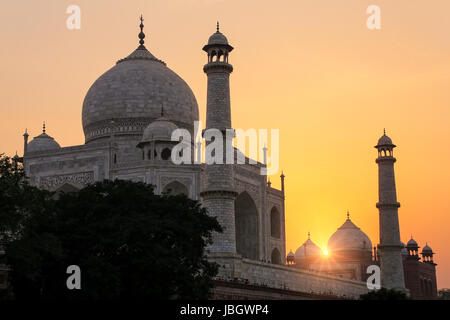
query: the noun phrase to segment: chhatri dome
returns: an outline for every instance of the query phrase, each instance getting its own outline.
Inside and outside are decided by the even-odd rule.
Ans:
[[[60,145],[55,141],[53,137],[49,136],[46,132],[45,123],[43,125],[43,129],[42,133],[38,136],[37,136],[27,144],[27,152],[34,152],[39,151],[50,150],[59,149]]]
[[[161,109],[161,116],[157,119],[148,125],[144,130],[141,141],[138,145],[138,147],[144,143],[152,141],[171,141],[171,137],[174,130],[178,129],[177,125],[167,119],[164,115],[163,109]]]
[[[141,138],[144,128],[150,123],[160,117],[160,109],[163,104],[166,119],[181,127],[193,131],[193,122],[199,120],[199,113],[196,99],[192,91],[185,81],[147,50],[144,44],[143,20],[141,15],[139,39],[139,47],[128,56],[118,61],[115,66],[107,71],[95,81],[86,94],[83,105],[82,120],[86,143],[113,135],[129,136],[133,139],[137,140]]]
[[[386,146],[396,146],[393,143],[391,138],[386,135],[386,130],[384,130],[383,136],[378,140],[377,147]]]
[[[219,27],[219,22],[217,22],[217,31],[213,34],[210,37],[208,41],[208,45],[229,45],[228,41],[225,35],[220,32]]]
[[[350,220],[349,213],[347,213],[347,219],[343,225],[330,237],[327,247],[330,252],[345,251],[372,251],[372,243],[369,237],[358,227]]]

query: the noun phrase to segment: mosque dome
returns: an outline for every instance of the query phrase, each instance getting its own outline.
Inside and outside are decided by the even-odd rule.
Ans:
[[[418,247],[418,243],[412,238],[408,241],[407,246],[408,247]]]
[[[331,252],[352,250],[357,251],[372,251],[372,243],[369,237],[358,227],[348,217],[344,224],[330,237],[327,247]]]
[[[53,150],[61,148],[59,144],[55,141],[53,137],[49,136],[45,131],[45,125],[44,123],[43,132],[39,135],[37,136],[27,144],[27,152],[33,152],[42,151]]]
[[[427,254],[432,253],[433,253],[432,248],[427,245],[425,246],[424,246],[422,250],[422,254],[425,253],[429,253]]]
[[[319,255],[322,253],[322,249],[311,240],[309,234],[308,237],[307,241],[300,246],[296,251],[295,254],[295,258],[300,258],[308,256]]]
[[[141,137],[145,127],[160,116],[161,107],[164,107],[164,113],[166,118],[178,126],[193,131],[193,122],[199,120],[198,104],[192,91],[185,81],[147,50],[143,43],[144,35],[142,31],[143,26],[141,22],[140,44],[138,48],[125,58],[118,61],[116,65],[107,71],[95,81],[88,91],[83,102],[82,119],[86,142],[105,137],[109,137],[111,133]]]

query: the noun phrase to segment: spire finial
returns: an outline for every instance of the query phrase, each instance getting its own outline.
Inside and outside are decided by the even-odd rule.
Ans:
[[[217,32],[220,32],[220,28],[218,20],[217,23]]]
[[[385,136],[386,134],[386,129],[384,127],[383,132]]]
[[[46,132],[45,120],[43,123],[43,133],[47,133]]]
[[[349,210],[347,210],[347,220],[351,220],[350,219],[349,216],[350,218]]]
[[[308,232],[308,240],[310,240],[310,232]]]
[[[140,40],[139,41],[139,45],[140,43],[139,49],[145,49],[144,42],[145,35],[143,31],[144,26],[143,22],[144,20],[142,15],[141,13],[140,20],[140,32],[138,36]]]

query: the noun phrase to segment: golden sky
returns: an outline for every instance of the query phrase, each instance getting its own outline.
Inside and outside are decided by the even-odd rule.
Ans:
[[[49,0],[45,1],[9,1],[3,4],[0,16],[0,88],[1,113],[0,124],[0,152],[22,154],[24,128],[34,137],[39,134],[45,119],[48,131],[63,147],[84,143],[81,121],[82,102],[89,87],[100,75],[138,46],[138,16],[144,13],[147,48],[190,84],[198,100],[201,120],[205,120],[206,78],[202,70],[206,57],[201,49],[215,29],[216,20],[221,21],[221,30],[235,48],[229,58],[235,70],[231,77],[233,128],[280,128],[280,165],[286,175],[286,216],[287,250],[294,250],[305,241],[309,230],[314,241],[325,249],[328,237],[344,222],[349,209],[353,221],[367,233],[374,243],[378,242],[377,180],[376,151],[373,147],[385,128],[396,145],[396,171],[402,241],[406,242],[412,234],[422,248],[426,242],[437,252],[438,288],[450,287],[450,251],[448,247],[450,226],[450,58],[450,19],[450,0],[398,0],[287,0],[283,1],[251,0],[139,0],[131,1],[85,0]],[[373,3],[381,7],[381,30],[369,31],[366,26],[366,8]],[[81,30],[66,29],[66,9],[71,3],[81,7]],[[273,186],[279,187],[279,175],[272,177]]]

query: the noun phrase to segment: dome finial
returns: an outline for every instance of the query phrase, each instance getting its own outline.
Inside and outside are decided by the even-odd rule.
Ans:
[[[218,20],[217,23],[217,32],[220,32],[220,28]]]
[[[383,132],[385,136],[386,134],[386,129],[384,127]]]
[[[310,240],[310,232],[308,232],[308,240]]]
[[[350,220],[350,214],[348,209],[347,212],[347,220]]]
[[[41,132],[46,133],[46,131],[45,120],[43,123],[43,131]]]
[[[144,20],[142,15],[141,13],[140,20],[140,32],[138,36],[140,40],[139,41],[139,45],[140,43],[139,49],[145,49],[144,42],[145,35],[143,31],[144,26],[143,23]]]

